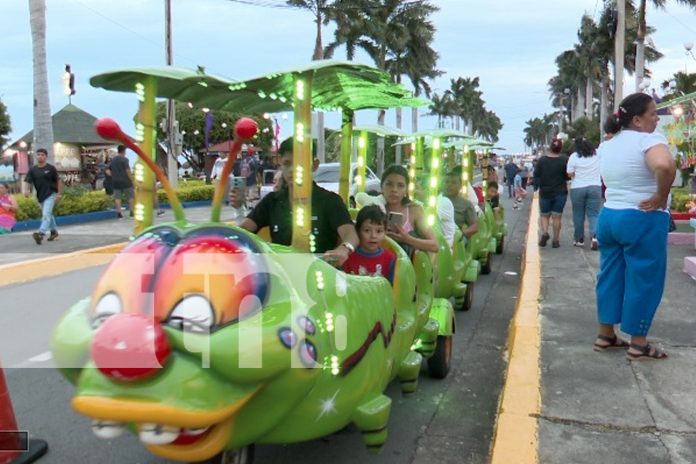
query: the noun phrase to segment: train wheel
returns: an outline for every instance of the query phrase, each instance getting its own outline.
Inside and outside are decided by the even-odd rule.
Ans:
[[[484,264],[482,264],[481,270],[481,274],[482,274],[486,275],[491,273],[492,267],[492,253],[488,253],[487,257]]]
[[[442,379],[447,376],[451,366],[452,342],[452,335],[448,336],[438,336],[436,348],[434,353],[428,360],[428,368],[430,376],[435,378]]]
[[[497,245],[496,250],[496,254],[500,254],[499,255],[503,253],[504,246],[504,242],[505,238],[506,237],[502,236]]]
[[[205,461],[198,463],[201,464],[252,464],[254,459],[254,445],[250,445],[239,449],[223,451],[223,452]]]
[[[466,292],[462,303],[459,309],[463,311],[468,311],[473,306],[474,292],[474,282],[468,282]]]

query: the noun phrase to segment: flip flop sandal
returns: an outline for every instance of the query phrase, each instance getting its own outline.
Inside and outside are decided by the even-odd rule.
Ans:
[[[594,351],[601,352],[611,349],[623,349],[628,348],[630,344],[626,341],[622,339],[615,335],[612,337],[602,335],[598,335],[597,339],[608,343],[606,344],[602,344],[595,341],[593,347]]]
[[[648,344],[644,346],[632,344],[630,344],[630,348],[639,352],[640,353],[632,353],[628,351],[626,353],[627,360],[634,361],[657,360],[662,360],[668,358],[668,354],[656,347],[648,343]]]

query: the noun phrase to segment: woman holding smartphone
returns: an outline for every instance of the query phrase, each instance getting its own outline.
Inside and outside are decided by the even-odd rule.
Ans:
[[[412,202],[408,196],[409,179],[407,170],[403,167],[398,165],[392,165],[385,170],[381,180],[381,188],[388,219],[387,235],[396,241],[408,252],[412,250],[419,250],[431,252],[437,252],[438,246],[432,230],[427,224],[423,208],[419,204]]]

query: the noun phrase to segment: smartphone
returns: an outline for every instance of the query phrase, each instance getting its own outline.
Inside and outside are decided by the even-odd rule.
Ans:
[[[241,177],[231,176],[230,179],[230,187],[233,189],[241,189],[239,190],[246,188],[246,179],[245,177]]]
[[[394,212],[389,212],[388,215],[388,225],[396,225],[401,226],[403,223],[404,216],[402,213]]]

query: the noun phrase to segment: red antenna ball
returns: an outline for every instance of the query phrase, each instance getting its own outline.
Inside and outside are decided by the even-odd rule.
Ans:
[[[256,122],[252,119],[247,117],[243,117],[238,120],[235,125],[235,133],[239,138],[244,139],[249,139],[255,136],[258,131],[258,126]]]
[[[95,123],[95,129],[99,136],[105,139],[110,140],[121,140],[123,133],[120,127],[117,122],[110,118],[99,118]]]

